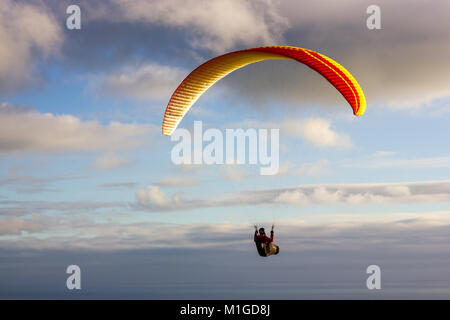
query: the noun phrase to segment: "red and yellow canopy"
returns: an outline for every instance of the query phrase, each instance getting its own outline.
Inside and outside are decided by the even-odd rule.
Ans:
[[[291,59],[302,63],[319,73],[335,87],[340,92],[350,105],[353,110],[354,115],[360,116],[364,113],[366,105],[365,97],[361,88],[353,76],[343,67],[334,60],[314,51],[302,48],[286,46],[270,46],[242,50],[229,53],[216,57],[204,63],[198,67],[187,76],[178,87],[173,94],[167,106],[164,116],[162,127],[162,134],[170,136],[180,123],[182,119],[192,106],[204,92],[218,81],[233,71],[249,64],[269,59]]]

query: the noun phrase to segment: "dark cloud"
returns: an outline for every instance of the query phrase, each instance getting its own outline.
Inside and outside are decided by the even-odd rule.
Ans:
[[[51,52],[38,45],[41,54],[29,56],[34,47],[33,37],[20,38],[27,45],[9,48],[18,57],[25,55],[24,63],[12,70],[22,70],[24,66],[39,64],[43,55],[51,56],[68,68],[107,75],[129,66],[155,64],[189,70],[219,53],[258,45],[281,44],[304,47],[318,51],[335,59],[347,68],[360,83],[367,97],[369,107],[377,104],[397,108],[411,108],[430,104],[433,100],[449,97],[447,82],[450,64],[444,57],[450,52],[447,12],[450,5],[440,0],[431,6],[424,6],[422,1],[379,1],[382,20],[382,30],[368,30],[366,25],[368,1],[349,0],[336,3],[329,1],[318,1],[313,4],[296,1],[270,2],[256,5],[254,1],[231,1],[227,5],[238,9],[233,14],[220,9],[227,6],[221,1],[189,2],[190,11],[180,10],[177,1],[127,1],[112,0],[100,2],[79,1],[82,12],[82,30],[67,30],[62,22],[59,26],[56,21],[64,22],[67,16],[65,11],[70,1],[47,0],[36,2],[33,7],[56,36],[44,38],[51,43]],[[346,108],[345,100],[323,79],[308,68],[290,61],[271,61],[254,64],[232,74],[220,84],[233,91],[221,97],[229,104],[248,102],[257,109],[272,110],[273,106],[308,107],[318,105]],[[121,92],[125,96],[134,99],[133,92]],[[14,20],[18,29],[21,20]],[[204,14],[209,5],[209,14]]]
[[[406,228],[394,219],[381,223],[366,223],[356,226],[339,226],[336,222],[317,225],[284,225],[277,229],[275,237],[282,250],[278,256],[265,259],[258,256],[252,240],[252,230],[230,225],[227,229],[192,227],[188,234],[177,235],[177,226],[170,227],[172,231],[167,237],[173,240],[179,237],[180,245],[168,248],[155,247],[151,242],[144,248],[116,249],[109,247],[94,251],[69,247],[62,249],[52,249],[6,248],[0,249],[0,297],[5,298],[81,298],[210,299],[308,299],[312,298],[325,299],[364,298],[369,299],[446,298],[450,279],[448,272],[450,247],[448,243],[448,224],[437,225],[422,219],[411,228]],[[80,265],[82,272],[82,290],[75,293],[65,289],[66,267],[72,264]],[[380,265],[382,273],[382,290],[375,292],[366,289],[366,267],[373,264]],[[197,243],[198,248],[187,247],[185,243]],[[201,247],[204,242],[210,243],[210,247]]]
[[[252,0],[240,1],[235,0],[225,3],[218,1],[170,1],[113,0],[94,2],[87,0],[82,0],[77,2],[81,9],[82,21],[82,30],[71,30],[63,29],[64,43],[61,47],[62,57],[68,67],[79,67],[107,71],[125,63],[148,60],[173,66],[184,65],[197,60],[202,55],[210,56],[213,51],[232,48],[238,44],[253,43],[268,44],[281,37],[281,32],[287,22],[277,14],[275,6],[269,2],[260,3]],[[68,0],[46,0],[45,2],[56,17],[62,22],[67,18],[66,7],[74,3]]]
[[[375,3],[381,7],[382,30],[368,30],[366,26],[366,8],[374,2],[368,1],[348,0],[339,2],[319,1],[305,5],[298,1],[282,1],[278,9],[281,15],[289,19],[290,27],[285,33],[286,44],[315,50],[336,60],[349,70],[355,77],[365,92],[369,108],[377,104],[397,108],[408,108],[429,105],[433,100],[450,96],[450,92],[447,85],[450,68],[449,60],[442,58],[450,53],[450,37],[447,31],[450,26],[446,14],[450,8],[448,2],[438,1],[426,6],[423,1],[379,1]],[[308,68],[290,61],[270,61],[253,65],[228,77],[224,82],[237,93],[238,99],[243,97],[258,109],[275,105],[279,107],[287,103],[291,107],[308,107],[314,105],[324,105],[343,108],[347,107],[344,99],[323,79]]]

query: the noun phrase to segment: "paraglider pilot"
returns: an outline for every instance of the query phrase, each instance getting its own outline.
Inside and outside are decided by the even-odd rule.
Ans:
[[[266,236],[264,227],[259,229],[259,235],[258,233],[257,226],[255,226],[255,230],[254,241],[257,242],[262,242],[267,245],[272,242],[273,242],[273,236],[274,232],[275,231],[271,230],[271,236],[270,238]]]
[[[266,236],[264,227],[259,229],[259,235],[257,226],[255,226],[254,242],[255,242],[259,255],[265,257],[269,256],[273,254],[278,254],[279,250],[279,247],[273,244],[274,236],[273,225],[270,235],[270,237]]]

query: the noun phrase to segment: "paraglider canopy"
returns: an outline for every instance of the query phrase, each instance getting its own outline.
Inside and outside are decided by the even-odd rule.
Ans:
[[[360,116],[365,112],[366,103],[363,91],[353,76],[343,67],[332,59],[314,51],[302,48],[286,46],[270,46],[247,49],[228,53],[214,58],[204,63],[198,67],[187,76],[178,87],[173,94],[169,102],[165,111],[162,127],[162,134],[170,136],[177,127],[185,115],[193,105],[206,90],[218,81],[233,71],[252,63],[269,59],[289,59],[297,61],[306,65],[320,74],[336,88],[348,102],[356,116]]]

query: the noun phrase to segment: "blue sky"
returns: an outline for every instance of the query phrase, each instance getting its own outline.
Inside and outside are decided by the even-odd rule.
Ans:
[[[65,25],[67,1],[6,1],[0,10],[0,94],[0,297],[73,297],[64,288],[65,266],[74,263],[91,275],[79,297],[202,298],[259,298],[273,288],[275,298],[348,298],[362,296],[370,298],[448,297],[448,229],[450,222],[449,85],[450,62],[443,58],[450,53],[446,1],[437,1],[423,9],[420,1],[380,1],[382,30],[368,30],[365,23],[369,2],[348,0],[343,2],[320,1],[306,6],[297,1],[186,1],[181,10],[178,1],[109,0],[98,4],[80,0],[82,30],[66,30]],[[203,95],[179,126],[191,130],[196,119],[213,128],[280,128],[280,173],[275,176],[261,176],[256,165],[220,165],[174,166],[169,155],[175,143],[161,133],[162,117],[171,93],[190,71],[209,58],[234,50],[264,45],[291,45],[312,49],[327,55],[344,65],[356,78],[366,94],[367,110],[363,117],[355,118],[345,100],[322,78],[303,65],[290,61],[264,61],[233,72]],[[282,249],[280,256],[261,261],[252,245],[253,224],[268,226],[276,222],[276,241]],[[365,290],[365,267],[378,263],[386,273],[386,288],[374,294]],[[196,270],[191,282],[185,283],[177,265]],[[230,283],[241,283],[233,291],[217,280],[218,274]],[[275,274],[273,279],[260,283],[266,268]],[[120,274],[122,281],[114,291],[112,281]],[[132,276],[121,266],[122,261],[135,272]],[[251,273],[256,264],[262,272]]]

